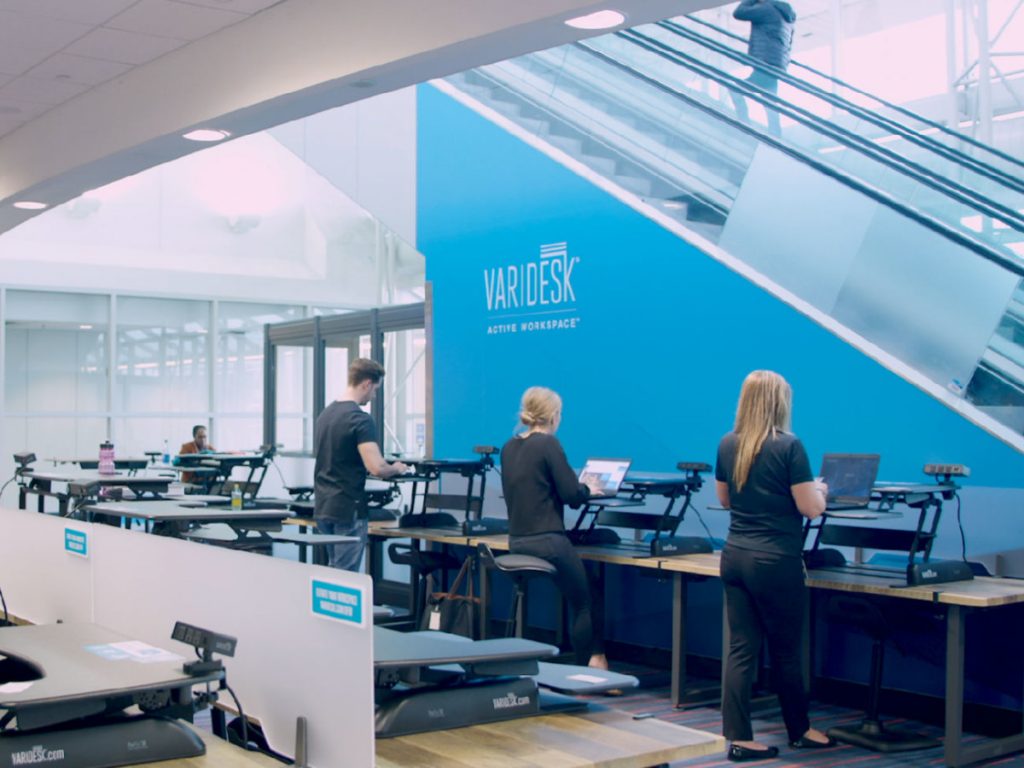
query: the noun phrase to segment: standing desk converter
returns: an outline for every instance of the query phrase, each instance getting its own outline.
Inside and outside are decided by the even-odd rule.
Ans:
[[[36,471],[24,472],[21,476],[22,482],[19,486],[19,509],[26,509],[28,493],[38,495],[38,511],[43,513],[45,496],[52,496],[58,499],[59,515],[64,516],[68,515],[69,502],[73,500],[79,501],[95,497],[101,489],[116,487],[129,488],[136,496],[157,498],[169,490],[171,478],[159,475],[144,475],[120,472],[106,474],[68,468],[63,470]],[[53,484],[66,484],[66,490],[60,493],[53,490]]]
[[[635,541],[622,547],[626,550],[635,549],[638,557],[674,556],[712,551],[712,545],[705,537],[677,536],[677,530],[691,504],[692,496],[700,490],[703,484],[702,474],[711,471],[711,465],[695,462],[680,462],[676,473],[630,473],[625,476],[619,496],[612,498],[593,498],[586,503],[569,534],[575,544],[589,546],[615,546],[620,544],[620,537],[613,531],[597,525],[651,532],[649,541]],[[662,512],[634,511],[627,508],[640,506],[652,497],[663,497],[668,501]],[[584,527],[584,520],[589,516],[589,525]]]
[[[204,754],[205,746],[195,733],[171,717],[190,716],[193,711],[192,686],[223,680],[223,670],[188,676],[181,670],[184,657],[141,643],[106,628],[91,624],[57,624],[0,628],[0,682],[0,709],[13,716],[17,724],[0,735],[0,762],[11,764],[58,761],[60,765],[84,768],[93,765],[123,765]],[[128,716],[121,711],[135,704],[144,714]]]
[[[195,523],[226,523],[240,534],[252,530],[269,530],[280,529],[283,520],[291,513],[285,508],[260,508],[236,510],[227,505],[205,505],[201,503],[190,503],[186,500],[170,500],[123,502],[97,502],[83,506],[86,518],[91,521],[97,516],[140,520],[144,521],[146,531],[151,533],[153,524],[158,522],[190,524]]]

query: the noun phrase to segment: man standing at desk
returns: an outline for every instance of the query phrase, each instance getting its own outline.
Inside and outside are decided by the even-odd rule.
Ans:
[[[195,425],[192,430],[193,440],[189,442],[184,443],[179,450],[178,455],[183,455],[207,453],[214,452],[213,446],[208,443],[208,437],[207,428],[202,425]],[[193,477],[193,473],[189,472],[183,472],[181,478],[182,483],[188,483],[192,481]],[[180,463],[176,459],[175,464]]]
[[[328,563],[332,568],[359,571],[367,538],[368,515],[365,493],[366,472],[386,479],[407,471],[407,466],[401,462],[388,463],[384,460],[377,442],[377,431],[373,420],[361,407],[369,403],[379,388],[385,372],[382,366],[373,360],[358,357],[348,368],[348,386],[344,396],[327,406],[316,420],[314,440],[315,460],[314,484],[316,525],[320,533],[357,537],[358,541],[333,545]]]

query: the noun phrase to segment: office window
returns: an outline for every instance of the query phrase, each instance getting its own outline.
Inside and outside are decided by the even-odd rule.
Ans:
[[[385,453],[396,453],[420,456],[424,454],[426,438],[425,353],[425,330],[420,328],[385,334],[384,345],[386,374],[383,385],[385,405],[384,409],[385,419],[383,443]]]
[[[8,290],[5,318],[6,344],[4,394],[7,413],[73,412],[103,412],[107,410],[107,360],[109,301],[107,296],[31,291]]]
[[[209,342],[210,302],[126,297],[117,301],[117,356],[115,376],[115,401],[121,411],[130,414],[192,414],[205,419],[209,409]]]

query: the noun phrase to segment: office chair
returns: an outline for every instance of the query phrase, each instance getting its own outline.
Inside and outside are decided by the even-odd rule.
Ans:
[[[857,726],[830,728],[827,734],[839,741],[883,753],[898,752],[932,748],[941,745],[938,740],[920,734],[902,730],[890,730],[884,726],[879,715],[879,704],[883,675],[885,647],[886,641],[892,638],[893,630],[883,611],[871,600],[860,597],[839,595],[830,597],[826,605],[825,613],[829,622],[850,626],[866,634],[873,640],[868,702],[862,722]]]
[[[556,570],[552,564],[540,558],[528,555],[510,554],[495,556],[487,544],[481,541],[477,546],[477,552],[481,565],[504,573],[512,579],[514,586],[514,593],[509,623],[506,636],[513,634],[517,637],[522,637],[524,621],[523,608],[528,583],[530,579],[543,576],[550,577],[555,576]]]

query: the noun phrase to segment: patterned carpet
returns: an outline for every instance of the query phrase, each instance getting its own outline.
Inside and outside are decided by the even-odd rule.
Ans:
[[[886,755],[844,744],[824,751],[798,750],[789,749],[780,711],[776,708],[755,713],[754,732],[761,743],[780,747],[780,757],[770,761],[753,761],[748,765],[781,766],[790,765],[805,768],[847,768],[895,766],[919,767],[944,765],[942,748]],[[638,669],[617,669],[638,676],[641,687],[625,691],[621,697],[594,697],[602,703],[624,711],[636,713],[649,713],[662,720],[718,734],[722,733],[721,712],[716,706],[677,710],[671,706],[669,689],[660,685],[648,686],[648,682],[661,683],[665,675],[653,677]],[[822,730],[839,726],[857,726],[862,718],[862,712],[832,706],[812,705],[811,718],[813,725]],[[894,718],[883,718],[887,727],[905,729],[941,740],[942,730],[936,727]],[[722,755],[672,763],[672,767],[703,768],[735,765]],[[1017,766],[1024,768],[1024,752],[974,765]],[[980,737],[968,736],[967,743],[978,742]]]

